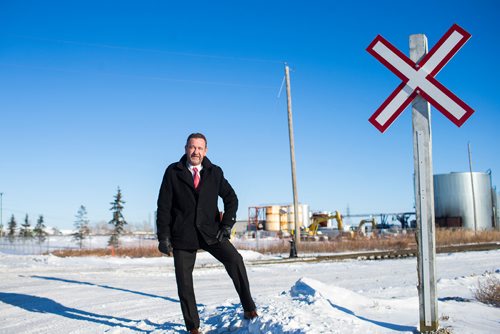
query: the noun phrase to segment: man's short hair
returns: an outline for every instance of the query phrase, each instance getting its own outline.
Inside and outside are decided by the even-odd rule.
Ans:
[[[186,147],[191,139],[195,138],[199,139],[203,139],[205,142],[205,147],[207,147],[207,140],[205,136],[201,133],[193,133],[189,135],[186,142]]]

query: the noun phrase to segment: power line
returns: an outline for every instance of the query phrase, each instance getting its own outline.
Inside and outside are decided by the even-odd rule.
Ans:
[[[252,62],[261,62],[275,64],[282,64],[282,61],[268,59],[244,57],[238,57],[203,54],[192,53],[173,51],[123,46],[107,44],[90,43],[68,40],[44,38],[14,34],[4,33],[1,35],[38,41],[92,47],[132,51],[155,53],[172,55],[186,57],[195,57],[228,60],[234,60]],[[134,74],[130,74],[114,73],[99,71],[98,74],[108,76],[135,78],[141,78],[155,80],[184,83],[233,87],[252,88],[258,88],[273,89],[274,86],[241,84],[237,83],[205,80],[197,80],[169,77]],[[0,66],[25,68],[74,74],[84,74],[88,75],[89,71],[82,71],[64,68],[28,65],[22,64],[0,63]]]
[[[9,35],[13,37],[33,40],[47,42],[67,44],[73,45],[93,47],[122,50],[157,53],[173,55],[177,56],[196,57],[217,59],[230,60],[234,60],[256,62],[262,62],[278,64],[283,64],[283,61],[269,59],[245,57],[224,56],[216,55],[192,53],[185,52],[164,50],[144,48],[140,48],[116,45],[109,44],[91,43],[77,41],[56,39],[42,38],[37,37],[14,34],[3,34],[5,35]]]
[[[275,89],[275,86],[257,85],[252,85],[232,83],[227,82],[211,81],[184,79],[156,76],[117,73],[103,72],[98,72],[98,74],[106,76],[118,77],[135,78],[140,78],[163,81],[186,83],[201,84],[205,85],[228,86],[233,87],[252,88],[256,88]],[[78,74],[83,74],[87,75],[90,73],[87,71],[80,71],[71,69],[59,68],[55,67],[37,66],[28,65],[20,64],[4,63],[0,63],[0,66],[26,68],[31,69],[44,70],[55,71],[63,73]]]

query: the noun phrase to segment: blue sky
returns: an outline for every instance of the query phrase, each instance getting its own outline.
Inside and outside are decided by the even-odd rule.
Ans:
[[[208,136],[209,158],[221,167],[240,198],[239,219],[247,218],[248,206],[292,202],[285,91],[278,98],[286,61],[291,67],[291,76],[299,201],[310,205],[312,209],[358,213],[400,212],[414,210],[411,110],[407,109],[383,135],[367,120],[400,82],[398,78],[364,50],[379,33],[407,55],[409,51],[409,34],[426,33],[431,48],[455,22],[472,34],[472,38],[438,74],[437,79],[476,111],[460,129],[436,110],[432,109],[433,161],[434,174],[468,170],[467,142],[471,142],[474,171],[492,170],[493,185],[500,185],[499,84],[499,1],[473,1],[421,1],[417,3],[398,1],[209,1],[0,1],[0,190],[3,194],[3,225],[13,213],[19,222],[27,212],[33,224],[39,214],[44,214],[47,225],[71,229],[79,205],[86,205],[91,222],[111,220],[110,204],[119,185],[126,201],[124,215],[130,224],[141,224],[153,218],[159,186],[166,166],[181,157],[187,134],[201,131]]]

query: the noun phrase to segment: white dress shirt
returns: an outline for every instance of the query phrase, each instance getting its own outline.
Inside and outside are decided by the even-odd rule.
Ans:
[[[194,179],[194,172],[193,168],[197,168],[198,170],[198,174],[200,178],[201,181],[201,171],[203,168],[203,166],[201,164],[196,166],[193,166],[188,163],[187,162],[187,167],[191,173]]]

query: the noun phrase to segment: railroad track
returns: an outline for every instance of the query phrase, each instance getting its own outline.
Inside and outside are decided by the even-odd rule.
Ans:
[[[401,258],[414,257],[417,255],[416,249],[402,249],[400,250],[368,251],[344,253],[313,256],[302,256],[295,258],[281,258],[262,260],[246,261],[246,265],[277,264],[281,264],[301,262],[313,262],[334,261],[338,261],[350,259],[369,260],[377,260]],[[491,243],[471,244],[460,245],[444,246],[436,247],[436,253],[442,253],[467,252],[472,251],[483,251],[500,249],[500,242],[495,242]]]

